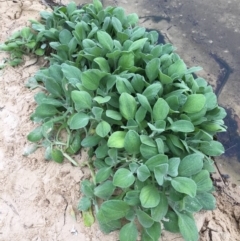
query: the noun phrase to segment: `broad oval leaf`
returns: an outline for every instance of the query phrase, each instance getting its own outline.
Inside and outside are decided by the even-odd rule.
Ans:
[[[134,98],[134,97],[127,93],[122,93],[119,99],[119,106],[120,112],[123,117],[128,120],[133,119],[135,115],[137,107],[137,104]]]
[[[27,139],[32,142],[36,142],[40,141],[43,137],[42,130],[42,128],[43,127],[39,126],[37,127],[27,135]]]
[[[142,107],[144,108],[151,113],[152,111],[152,109],[148,101],[148,100],[145,96],[141,94],[137,94],[137,97]]]
[[[103,167],[97,171],[95,178],[96,183],[100,183],[108,179],[112,172],[112,168],[110,167]]]
[[[134,66],[134,53],[132,52],[125,52],[123,53],[122,54],[120,58],[119,57],[118,66],[120,67],[124,70],[129,69]]]
[[[111,129],[111,127],[106,121],[102,121],[97,125],[96,129],[96,133],[100,136],[103,137],[107,136]]]
[[[130,186],[134,183],[135,179],[134,175],[129,170],[125,168],[121,168],[117,170],[113,177],[113,184],[118,187],[122,188],[126,188]]]
[[[113,49],[113,41],[111,37],[107,32],[103,31],[97,31],[97,36],[98,40],[101,45],[101,46],[110,51],[114,50]]]
[[[82,83],[85,88],[89,90],[96,90],[98,88],[100,80],[106,75],[106,73],[101,71],[97,69],[90,69],[85,71],[84,71],[81,76]]]
[[[71,92],[71,97],[74,103],[75,103],[75,107],[77,111],[80,111],[84,109],[91,109],[92,103],[92,98],[90,94],[88,92],[84,91],[79,91],[75,90]]]
[[[179,59],[168,68],[168,74],[169,76],[178,75],[180,77],[182,77],[185,73],[187,70],[187,68],[183,60]]]
[[[125,224],[121,229],[119,235],[120,241],[135,241],[137,240],[138,232],[137,228],[134,222],[132,222]]]
[[[126,132],[122,131],[117,131],[113,133],[109,138],[107,143],[108,147],[115,148],[123,148],[124,146],[124,142],[126,134]]]
[[[216,141],[209,141],[211,142],[201,143],[201,144],[199,148],[204,154],[211,156],[218,156],[224,153],[224,148],[222,144],[220,142]]]
[[[171,184],[176,191],[180,193],[184,193],[190,196],[191,197],[195,197],[197,189],[197,185],[196,184],[192,179],[184,177],[176,177],[171,180]]]
[[[196,195],[196,198],[202,206],[204,210],[214,210],[216,207],[216,200],[214,196],[210,193],[206,192],[201,192]]]
[[[166,118],[168,115],[170,109],[168,104],[164,99],[160,98],[159,97],[157,101],[154,105],[153,110],[153,117],[155,121],[162,120],[166,119]]]
[[[142,49],[144,45],[148,39],[149,38],[144,38],[137,40],[133,42],[130,46],[128,50],[130,51],[134,51],[138,49]]]
[[[160,186],[163,185],[164,181],[164,177],[167,173],[168,169],[168,164],[166,163],[159,165],[154,168],[154,176],[157,182]]]
[[[203,167],[203,155],[195,153],[196,154],[192,154],[188,155],[182,159],[179,165],[178,172],[180,176],[183,176],[188,177],[193,175],[201,171]]]
[[[180,232],[185,240],[194,241],[198,241],[199,236],[198,233],[197,227],[193,218],[186,214],[178,213],[177,212],[178,218],[178,223],[180,231]]]
[[[154,171],[154,168],[162,164],[168,163],[168,156],[163,154],[160,154],[156,155],[147,160],[145,164],[149,169],[150,171]]]
[[[149,228],[153,225],[154,221],[147,213],[141,210],[136,210],[137,217],[140,224],[145,228]]]
[[[193,132],[194,130],[194,124],[193,126],[192,122],[185,120],[178,120],[174,122],[173,122],[170,127],[171,130],[175,132],[185,132],[183,133]]]
[[[68,121],[69,128],[74,130],[79,129],[84,127],[88,124],[89,120],[89,116],[87,114],[83,113],[78,113],[74,114]]]
[[[141,205],[145,208],[153,208],[157,206],[159,204],[160,200],[160,196],[159,191],[155,186],[151,185],[146,185],[141,189],[140,196]]]
[[[200,111],[204,108],[206,101],[206,97],[204,95],[200,94],[191,94],[193,95],[189,95],[186,102],[185,103],[182,108],[183,111],[187,113],[195,113]]]
[[[107,200],[109,201],[105,201],[101,206],[99,210],[99,213],[102,215],[97,216],[98,221],[102,223],[106,223],[110,221],[117,220],[122,218],[129,212],[130,208],[130,206],[123,201],[119,200]],[[104,219],[99,220],[98,216],[102,216],[100,217]]]
[[[153,100],[159,96],[157,95],[161,95],[163,90],[163,88],[161,84],[162,83],[157,82],[155,83],[154,83],[150,85],[144,90],[142,94],[150,101],[148,102],[155,101]]]
[[[140,147],[141,143],[139,134],[135,131],[133,130],[129,130],[126,135],[124,141],[124,147],[126,151],[130,154],[136,154],[140,153]]]
[[[212,188],[213,187],[212,180],[211,180],[209,172],[207,170],[203,170],[197,174],[196,175],[192,177],[195,182],[197,185],[197,191],[199,192],[203,192],[210,191]]]
[[[137,178],[142,182],[143,182],[148,179],[149,176],[151,175],[149,170],[146,165],[141,165],[137,170]]]
[[[159,72],[160,64],[160,59],[158,58],[154,58],[147,63],[145,71],[146,71],[146,74],[150,82],[151,82],[157,78]]]
[[[102,183],[98,186],[94,188],[94,195],[104,200],[107,200],[113,193],[115,189],[115,187],[112,182],[113,181],[108,180]]]
[[[158,205],[156,207],[152,208],[151,209],[151,215],[152,219],[156,222],[160,222],[165,216],[168,211],[168,201],[166,195],[164,193],[160,192],[159,195],[160,193],[160,201]]]

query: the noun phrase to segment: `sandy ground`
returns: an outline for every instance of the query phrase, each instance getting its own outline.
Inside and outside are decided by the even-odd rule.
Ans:
[[[114,241],[118,240],[117,232],[107,235],[102,234],[96,223],[90,228],[85,227],[82,221],[81,216],[76,207],[81,194],[79,190],[79,185],[82,179],[89,176],[88,171],[74,167],[66,162],[61,165],[51,162],[46,162],[43,157],[43,150],[39,150],[27,158],[23,156],[24,149],[30,144],[26,140],[26,135],[35,127],[29,118],[35,106],[33,98],[35,91],[27,89],[24,85],[28,78],[36,72],[40,64],[26,67],[36,60],[27,58],[25,64],[16,68],[6,67],[0,74],[0,130],[0,241],[72,241],[76,240],[87,241]],[[240,241],[240,187],[232,183],[217,182],[219,191],[215,193],[217,200],[217,210],[199,213],[196,217],[201,241]],[[38,19],[38,11],[47,8],[38,1],[4,1],[0,0],[0,42],[4,41],[14,31],[28,24],[27,19]],[[161,241],[182,240],[179,235],[174,235],[164,232]],[[0,53],[0,62],[8,55]],[[84,155],[77,157],[79,162],[84,159]]]

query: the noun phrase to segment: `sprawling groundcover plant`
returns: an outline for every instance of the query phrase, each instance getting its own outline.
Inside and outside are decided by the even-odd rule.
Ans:
[[[226,114],[225,110],[218,106],[217,99],[211,87],[204,78],[194,77],[193,72],[200,70],[199,67],[188,68],[182,59],[175,53],[172,44],[157,44],[158,36],[157,31],[149,31],[137,25],[138,18],[136,14],[126,15],[121,7],[108,7],[104,9],[98,0],[94,0],[92,4],[88,4],[78,9],[74,3],[55,8],[53,12],[41,12],[41,21],[31,20],[31,27],[26,27],[9,38],[0,48],[11,53],[9,63],[14,66],[22,62],[22,54],[29,53],[48,56],[49,66],[41,69],[28,81],[27,86],[31,88],[40,87],[41,91],[34,96],[37,106],[30,119],[39,125],[27,136],[28,140],[36,144],[30,152],[41,146],[46,148],[45,158],[60,163],[66,158],[74,165],[79,166],[73,156],[83,148],[88,149],[89,159],[82,164],[90,168],[93,179],[82,181],[81,186],[82,197],[77,208],[82,211],[85,224],[90,226],[93,221],[92,207],[102,232],[108,233],[119,228],[120,241],[135,241],[140,231],[142,241],[158,241],[162,228],[174,232],[180,232],[186,241],[198,241],[198,233],[192,213],[202,210],[211,210],[215,208],[215,200],[212,194],[213,188],[210,173],[214,171],[212,157],[224,153],[224,147],[213,138],[217,132],[225,131],[223,119]]]

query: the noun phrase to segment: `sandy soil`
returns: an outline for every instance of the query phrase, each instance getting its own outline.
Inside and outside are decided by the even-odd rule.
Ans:
[[[66,162],[61,165],[51,162],[46,162],[43,157],[43,150],[39,150],[28,157],[23,156],[24,150],[29,144],[26,140],[26,135],[35,127],[29,118],[35,106],[33,98],[35,91],[27,89],[24,85],[28,78],[34,74],[41,64],[41,63],[27,67],[36,60],[27,58],[25,64],[16,68],[6,67],[0,74],[0,130],[0,241],[66,241],[70,240],[93,241],[114,241],[118,240],[117,232],[107,235],[102,234],[96,223],[90,228],[85,227],[82,221],[81,216],[76,207],[81,194],[79,190],[79,185],[82,179],[88,177],[90,173],[86,170],[74,167]],[[240,187],[234,184],[217,182],[219,191],[215,193],[217,200],[217,210],[199,213],[196,217],[201,241],[240,241]],[[0,0],[0,42],[4,42],[10,34],[28,24],[28,19],[37,19],[39,11],[47,8],[38,1],[8,1]],[[163,241],[173,240],[178,241],[182,240],[179,235],[174,235],[164,232],[162,237]],[[0,62],[8,55],[0,53]],[[77,157],[79,162],[84,159],[84,155]],[[217,173],[215,178],[221,180]]]

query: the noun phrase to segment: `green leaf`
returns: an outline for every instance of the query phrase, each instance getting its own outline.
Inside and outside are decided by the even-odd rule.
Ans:
[[[103,109],[99,107],[93,107],[92,110],[92,112],[96,120],[96,121],[100,121],[101,120],[102,112],[103,114]]]
[[[178,120],[174,122],[173,122],[170,127],[171,130],[175,132],[182,132],[186,133],[193,132],[194,130],[194,124],[193,126],[192,122],[185,120]]]
[[[117,18],[113,16],[112,19],[112,24],[114,28],[117,32],[122,32],[122,25],[121,21]]]
[[[124,141],[124,147],[126,151],[130,154],[136,154],[140,153],[140,147],[141,143],[139,135],[136,131],[133,130],[129,130],[126,135]]]
[[[93,193],[93,189],[94,187],[92,183],[88,180],[83,180],[81,183],[81,190],[84,195],[89,198],[92,198],[94,194]]]
[[[36,107],[38,108],[36,108],[34,113],[31,115],[31,119],[35,121],[36,119],[36,121],[40,119],[40,120],[45,118],[47,117],[51,117],[58,113],[57,109],[54,106],[46,104],[42,104],[38,106]]]
[[[138,231],[136,225],[135,226],[134,222],[132,222],[125,224],[121,229],[119,235],[120,241],[136,241],[138,236]]]
[[[74,66],[66,64],[67,63],[64,63],[60,66],[62,67],[62,71],[65,77],[71,82],[71,81],[75,81],[80,82],[81,77],[81,73],[80,69]]]
[[[160,197],[160,201],[158,205],[156,206],[157,207],[151,208],[151,215],[152,219],[156,222],[160,222],[165,216],[168,211],[168,202],[167,198],[165,194],[161,192],[159,192]]]
[[[104,214],[101,213],[103,212],[98,212],[97,214],[97,218],[100,228],[102,231],[103,232],[108,234],[109,233],[115,230],[121,229],[122,225],[120,220],[111,220],[107,222],[106,221],[104,218]]]
[[[176,158],[178,157],[174,158],[170,158],[168,162],[169,163],[168,174],[169,175],[173,177],[179,176],[178,175],[178,170],[180,162],[180,158]]]
[[[159,70],[159,78],[162,84],[169,84],[173,82],[173,79],[167,75],[163,73]]]
[[[156,241],[158,241],[161,235],[161,226],[160,222],[154,222],[154,224],[149,228],[145,228],[145,231],[147,235],[152,239],[150,240]],[[145,241],[143,240],[147,241],[150,239],[148,238],[145,240],[146,239],[142,240]]]
[[[150,172],[146,165],[141,165],[137,170],[137,178],[142,182],[143,182],[148,179],[149,175],[150,177]]]
[[[182,193],[184,193],[190,196],[191,197],[195,197],[197,189],[197,185],[196,184],[192,179],[184,177],[176,177],[171,180],[171,184],[176,191]]]
[[[122,131],[117,131],[115,132],[109,137],[107,145],[109,146],[107,147],[116,148],[123,148],[124,146],[124,142],[126,134],[126,132]]]
[[[195,153],[196,154],[192,154],[188,155],[182,159],[179,165],[178,172],[180,176],[183,176],[188,177],[193,175],[201,171],[203,167],[203,155]]]
[[[39,126],[37,127],[27,135],[27,139],[32,142],[36,142],[40,141],[43,137],[42,130],[42,128],[43,127]]]
[[[183,199],[183,203],[184,209],[185,210],[191,213],[195,212],[199,212],[202,208],[202,206],[196,197],[194,198],[193,198],[189,196],[185,196]]]
[[[113,177],[113,184],[118,187],[122,188],[126,188],[130,186],[134,183],[135,179],[134,175],[129,170],[125,168],[121,168],[117,170]]]
[[[191,94],[193,95],[189,95],[186,102],[185,103],[182,108],[183,111],[187,113],[195,113],[200,111],[204,108],[206,101],[206,97],[204,95],[200,94]]]
[[[84,71],[81,76],[82,83],[85,88],[89,90],[95,90],[99,87],[99,83],[102,78],[107,74],[97,69],[90,69],[85,71]]]
[[[77,111],[80,111],[84,109],[91,109],[92,103],[92,98],[90,94],[88,92],[84,91],[79,91],[75,90],[71,92],[71,97],[74,103],[75,103],[75,107]]]
[[[103,137],[107,136],[111,129],[111,127],[106,121],[102,121],[97,125],[96,129],[96,133],[100,136]]]
[[[207,170],[203,170],[191,178],[195,181],[195,182],[197,185],[197,192],[203,192],[210,191],[212,188],[213,187],[212,180],[211,180],[209,172]]]
[[[100,183],[108,179],[112,172],[112,171],[111,167],[104,167],[100,169],[99,169],[96,174],[95,179],[96,183]]]
[[[124,199],[124,200],[127,204],[131,206],[135,206],[140,204],[140,200],[139,197],[140,191],[136,190],[131,190],[133,191],[128,191],[125,196]]]
[[[216,201],[215,197],[211,194],[207,192],[201,192],[203,193],[198,193],[196,196],[196,198],[202,206],[204,210],[214,210],[216,207]]]
[[[106,97],[99,96],[97,96],[92,99],[97,102],[99,104],[103,104],[109,102],[109,100],[112,98],[109,96],[104,96]]]
[[[224,148],[222,144],[220,142],[216,141],[209,141],[211,142],[201,143],[201,144],[199,148],[204,154],[211,156],[218,156],[224,153]]]
[[[60,43],[68,45],[71,39],[72,39],[72,35],[70,31],[66,29],[62,29],[64,30],[60,31],[59,35],[59,39]]]
[[[82,211],[86,211],[90,208],[92,204],[90,198],[85,196],[81,198],[78,204],[78,210]]]
[[[120,112],[123,117],[128,120],[133,119],[135,115],[137,107],[137,104],[134,98],[134,97],[127,93],[122,93],[119,99],[119,106]]]
[[[150,171],[154,171],[154,168],[162,164],[164,164],[168,163],[168,156],[167,156],[163,154],[158,154],[154,156],[147,160],[145,164],[147,166]]]
[[[100,12],[103,8],[101,1],[97,0],[93,0],[93,2],[94,8],[98,11],[96,12]]]
[[[160,195],[158,190],[155,186],[151,185],[146,185],[141,189],[140,196],[141,205],[145,208],[153,208],[155,207],[159,204],[160,200]]]
[[[52,149],[51,156],[54,161],[58,163],[62,163],[64,159],[64,157],[61,151],[57,149]]]
[[[154,83],[150,85],[144,90],[142,94],[147,98],[149,102],[156,100],[154,99],[159,97],[157,96],[161,94],[162,94],[162,90],[163,90],[161,83],[157,83],[159,82],[155,83]]]
[[[147,98],[143,95],[139,94],[137,94],[137,97],[140,103],[143,107],[144,108],[151,113],[152,111],[152,110]]]
[[[145,119],[147,111],[143,106],[140,106],[137,111],[135,116],[135,120],[139,123],[140,123]]]
[[[101,206],[97,215],[97,218],[100,223],[107,223],[110,221],[118,220],[119,219],[125,217],[125,215],[129,212],[130,208],[130,206],[123,201],[119,200],[107,200],[109,201],[105,201]]]
[[[113,181],[108,180],[102,183],[98,186],[94,188],[94,195],[104,200],[105,200],[109,199],[112,195],[115,189],[115,187],[112,182]]]
[[[124,70],[129,69],[133,66],[134,66],[134,53],[132,52],[123,52],[120,58],[119,57],[118,66],[120,67]]]
[[[135,29],[130,38],[133,42],[134,41],[141,38],[142,36],[143,38],[143,36],[146,31],[146,29],[142,27],[136,27],[138,28],[133,28]]]
[[[175,233],[179,233],[178,218],[177,214],[176,213],[172,211],[168,211],[168,212],[165,217],[165,221],[162,221],[163,224],[165,229],[168,231]]]
[[[198,233],[197,227],[193,218],[185,214],[179,213],[177,213],[178,217],[178,223],[180,231],[180,232],[185,240],[198,241],[199,236]]]
[[[89,121],[89,116],[87,114],[83,113],[78,113],[74,114],[68,121],[68,124],[71,130],[72,128],[74,130],[82,128],[86,126],[87,126],[87,125]]]
[[[94,222],[94,219],[91,209],[87,210],[89,211],[83,211],[83,217],[84,225],[87,227],[91,227]]]
[[[149,38],[143,38],[138,40],[137,40],[132,43],[128,49],[128,51],[134,51],[138,49],[142,49],[144,45],[148,39]]]
[[[168,164],[166,163],[159,165],[154,168],[154,174],[155,178],[157,181],[157,182],[160,186],[163,185],[164,181],[164,177],[167,173],[168,169]]]
[[[98,40],[102,47],[112,52],[113,50],[113,41],[111,37],[107,32],[103,31],[99,31],[98,30],[97,35]]]
[[[166,118],[168,115],[170,109],[168,104],[164,99],[160,98],[159,97],[157,101],[154,105],[153,110],[153,117],[155,121],[162,120],[166,119]]]
[[[185,73],[187,70],[187,68],[183,60],[179,59],[168,68],[168,75],[172,77],[174,75],[179,75],[177,76],[182,77]]]
[[[62,96],[62,88],[56,80],[52,78],[48,78],[46,82],[45,81],[45,86],[48,92],[52,94],[53,96],[60,97]]]
[[[101,137],[97,135],[92,135],[94,136],[87,136],[82,140],[81,145],[84,147],[92,147],[97,145],[101,139]]]
[[[112,119],[117,120],[121,120],[122,118],[121,114],[117,111],[111,110],[106,110],[106,116]]]
[[[139,19],[137,14],[136,13],[132,13],[132,14],[127,15],[127,21],[126,22],[130,25],[135,25],[138,21]]]
[[[153,59],[147,63],[146,68],[145,67],[146,74],[150,82],[150,83],[157,78],[159,72],[160,64],[160,60],[159,58],[155,58]]]
[[[154,221],[147,213],[143,211],[138,209],[139,210],[136,210],[137,217],[140,224],[145,228],[149,228],[153,225]]]
[[[110,69],[108,61],[104,58],[102,57],[98,57],[93,60],[93,61],[97,63],[101,71],[108,73],[110,72]]]

